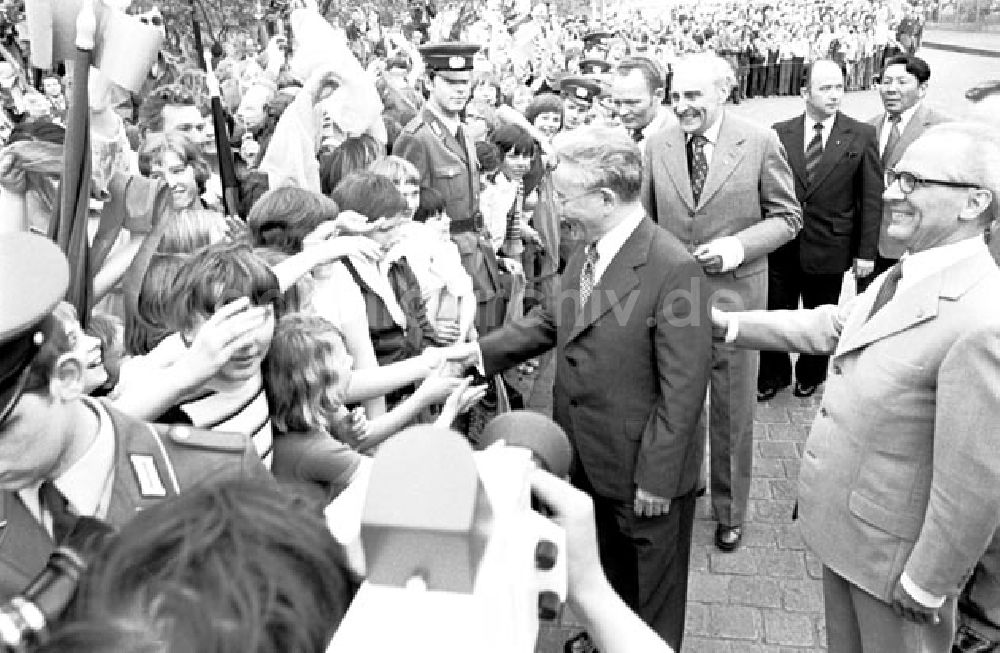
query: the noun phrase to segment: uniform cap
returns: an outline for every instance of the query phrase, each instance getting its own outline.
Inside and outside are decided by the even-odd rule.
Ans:
[[[585,47],[589,48],[602,46],[606,46],[610,40],[614,36],[612,32],[605,31],[594,31],[585,35],[582,39]]]
[[[22,393],[25,371],[44,342],[44,334],[37,330],[65,295],[69,282],[69,265],[61,250],[50,239],[28,232],[18,232],[0,236],[0,423],[5,418]]]
[[[606,74],[610,72],[612,68],[612,64],[609,62],[602,59],[588,58],[580,62],[581,72],[584,74],[592,75],[599,74]]]
[[[560,89],[563,96],[573,98],[580,101],[587,102],[591,102],[600,95],[601,89],[601,85],[594,79],[583,76],[565,76],[560,83]]]
[[[474,67],[474,55],[479,51],[480,46],[473,44],[454,42],[430,44],[419,48],[427,68],[437,71],[471,71]]]

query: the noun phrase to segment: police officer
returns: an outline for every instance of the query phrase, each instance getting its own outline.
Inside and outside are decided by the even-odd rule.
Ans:
[[[78,353],[71,332],[53,310],[67,290],[70,269],[64,256],[53,242],[29,232],[0,235],[0,600],[5,601],[23,589],[42,570],[54,548],[71,531],[78,516],[96,517],[118,527],[140,510],[203,480],[225,476],[269,479],[250,441],[243,436],[176,428],[151,427],[83,394],[83,377],[87,364]]]
[[[462,113],[470,98],[475,54],[480,46],[461,43],[439,43],[419,48],[427,69],[427,85],[430,95],[423,109],[403,130],[393,147],[393,153],[410,161],[420,171],[420,188],[432,188],[444,196],[448,215],[451,220],[451,236],[461,252],[463,265],[472,278],[478,303],[476,325],[481,334],[502,324],[505,308],[495,254],[482,232],[482,218],[478,208],[480,184],[478,163],[475,153],[475,146],[462,124]]]
[[[592,115],[595,99],[599,97],[602,91],[600,83],[595,79],[585,76],[567,76],[562,79],[560,85],[560,93],[563,101],[564,111],[564,129],[571,130],[588,123]]]

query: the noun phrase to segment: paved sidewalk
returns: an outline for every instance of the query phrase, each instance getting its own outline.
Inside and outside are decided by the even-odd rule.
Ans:
[[[922,47],[934,49],[961,51],[988,56],[1000,56],[1000,32],[990,32],[986,31],[978,32],[933,28],[925,30],[922,42]]]
[[[689,583],[686,631],[683,653],[787,653],[826,650],[819,561],[806,551],[791,517],[801,456],[808,431],[819,404],[819,396],[807,399],[794,398],[787,388],[767,404],[759,404],[756,413],[754,466],[749,509],[750,520],[745,525],[742,548],[732,553],[722,553],[714,547],[714,529],[709,496],[699,499],[693,538]],[[543,629],[537,649],[538,653],[562,653],[562,643],[581,629],[572,615],[566,613],[558,624]]]

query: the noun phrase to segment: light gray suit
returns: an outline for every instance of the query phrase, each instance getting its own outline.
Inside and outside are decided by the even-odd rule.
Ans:
[[[767,284],[767,254],[796,236],[802,225],[802,212],[795,195],[793,175],[783,147],[774,131],[725,112],[698,205],[694,203],[687,163],[686,136],[677,124],[649,136],[646,146],[642,198],[649,214],[691,251],[722,236],[737,236],[745,251],[744,262],[732,272],[708,275],[704,287],[696,290],[710,294],[714,304],[726,310],[762,309],[766,306]],[[711,456],[711,494],[716,517],[723,525],[736,526],[744,521],[750,485],[752,462],[752,426],[755,403],[758,360],[757,352],[740,351],[722,342],[713,345],[709,424]]]
[[[931,126],[942,123],[953,121],[954,118],[922,102],[916,109],[912,117],[900,134],[899,140],[889,153],[880,150],[884,169],[894,168],[908,147]],[[902,253],[901,246],[886,235],[889,222],[887,215],[888,207],[883,207],[883,216],[879,235],[878,252],[885,259],[898,259]],[[886,112],[881,112],[867,121],[876,127],[876,141],[881,144],[886,118]]]
[[[806,445],[799,480],[799,521],[806,543],[832,572],[874,599],[874,609],[887,610],[896,584],[903,570],[918,586],[935,595],[949,597],[943,617],[945,626],[952,624],[955,598],[1000,523],[1000,306],[1000,273],[985,247],[899,292],[883,309],[867,319],[885,274],[846,307],[826,306],[811,310],[741,313],[737,346],[833,355],[826,391]],[[943,648],[906,642],[908,624],[899,621],[899,633],[882,621],[882,633],[861,631],[862,639],[881,636],[883,644],[871,650],[949,650],[951,633],[945,629]],[[827,598],[829,636],[850,629],[841,618],[847,614]]]

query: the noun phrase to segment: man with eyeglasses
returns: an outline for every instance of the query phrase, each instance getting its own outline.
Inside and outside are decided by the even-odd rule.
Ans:
[[[594,498],[601,563],[615,591],[677,652],[681,648],[696,490],[704,454],[704,431],[698,428],[711,358],[711,329],[702,268],[675,238],[654,224],[640,203],[642,158],[633,141],[620,129],[588,126],[558,135],[553,142],[558,162],[551,174],[560,218],[578,230],[587,246],[576,250],[563,275],[563,293],[528,316],[467,346],[470,362],[481,362],[489,375],[556,348],[554,416],[575,445],[571,481]]]
[[[909,145],[931,126],[952,120],[950,116],[924,103],[931,71],[927,63],[919,57],[904,54],[893,56],[886,60],[878,87],[885,111],[867,121],[876,127],[881,159],[884,168],[894,168]],[[863,292],[873,279],[890,268],[898,259],[901,253],[894,241],[888,237],[887,230],[890,220],[884,208],[874,272],[873,274],[858,280],[858,291]]]
[[[886,235],[903,254],[899,262],[875,280],[869,289],[846,304],[790,311],[713,312],[713,325],[735,346],[831,355],[830,379],[806,444],[799,478],[798,519],[805,542],[822,562],[828,645],[832,652],[949,653],[955,631],[956,599],[1000,525],[1000,461],[997,425],[1000,421],[1000,275],[982,236],[994,218],[992,208],[1000,188],[1000,140],[972,122],[933,126],[910,145],[893,168],[886,170]]]

